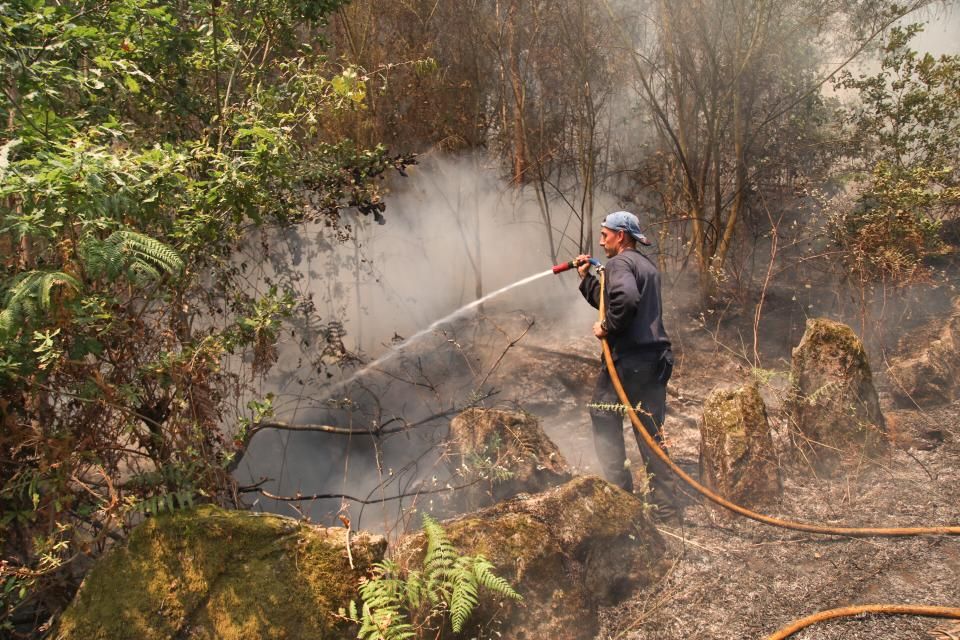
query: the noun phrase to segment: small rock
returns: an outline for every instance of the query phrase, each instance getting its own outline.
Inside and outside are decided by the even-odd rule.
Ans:
[[[701,480],[709,487],[735,503],[745,505],[758,505],[779,497],[782,487],[765,406],[756,385],[747,385],[736,389],[718,389],[713,391],[705,402],[701,424],[700,465]]]
[[[447,464],[458,477],[457,484],[469,485],[454,494],[455,503],[453,509],[458,513],[477,509],[514,496],[519,493],[533,494],[568,481],[572,476],[571,470],[557,447],[544,433],[536,417],[530,414],[510,411],[474,408],[464,411],[452,420],[447,448]]]

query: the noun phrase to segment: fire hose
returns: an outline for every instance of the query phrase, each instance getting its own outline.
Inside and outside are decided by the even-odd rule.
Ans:
[[[633,428],[640,436],[650,452],[661,460],[678,477],[697,492],[716,504],[742,516],[772,526],[815,534],[855,537],[900,537],[926,535],[960,535],[960,526],[906,527],[837,527],[786,520],[755,512],[728,500],[698,482],[677,465],[663,450],[643,426],[624,389],[616,369],[607,339],[603,337],[601,341],[605,364],[619,399],[625,409]],[[881,604],[853,606],[824,611],[796,621],[770,636],[766,640],[781,640],[814,623],[835,618],[852,616],[865,613],[902,614],[933,616],[960,619],[960,608]],[[604,272],[602,267],[598,269],[600,286],[599,306],[600,320],[605,319],[604,284]],[[567,268],[577,266],[572,260]],[[590,263],[596,265],[596,260]]]
[[[783,640],[803,629],[816,623],[834,619],[872,613],[891,615],[906,615],[960,619],[960,608],[933,606],[885,604],[875,604],[873,605],[858,605],[827,610],[796,620],[765,639],[768,640]]]

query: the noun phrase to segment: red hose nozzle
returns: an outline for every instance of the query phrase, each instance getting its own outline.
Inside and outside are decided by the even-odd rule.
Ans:
[[[553,274],[558,274],[571,269],[577,268],[585,262],[589,262],[595,265],[599,265],[601,263],[591,258],[584,260],[578,260],[574,259],[564,263],[558,264],[552,267]]]
[[[575,260],[572,260],[567,262],[556,265],[552,267],[553,274],[558,274],[573,268],[576,268],[578,265]]]

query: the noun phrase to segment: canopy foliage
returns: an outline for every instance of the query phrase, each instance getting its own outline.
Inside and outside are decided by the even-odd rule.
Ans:
[[[389,156],[381,145],[362,149],[326,125],[341,113],[364,109],[365,85],[362,71],[330,62],[319,29],[340,0],[298,0],[160,3],[149,0],[52,2],[15,0],[3,4],[0,25],[0,318],[0,544],[3,548],[0,635],[18,626],[41,632],[69,598],[86,562],[145,513],[176,508],[197,500],[228,500],[232,486],[226,470],[234,444],[220,429],[230,399],[241,397],[248,381],[270,368],[281,320],[303,303],[289,283],[258,289],[246,280],[246,266],[235,257],[257,230],[319,220],[348,229],[347,207],[382,220],[381,176],[411,160]],[[253,365],[235,371],[222,367],[230,355]]]

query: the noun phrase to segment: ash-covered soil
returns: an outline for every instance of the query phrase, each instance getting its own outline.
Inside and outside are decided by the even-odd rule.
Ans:
[[[682,527],[659,527],[669,544],[673,567],[663,582],[604,612],[601,638],[658,639],[690,638],[717,639],[762,638],[795,619],[826,609],[855,604],[881,603],[956,606],[960,603],[960,538],[922,537],[899,539],[858,539],[800,534],[730,516],[691,497]],[[801,468],[785,468],[783,502],[768,512],[781,518],[838,525],[914,526],[960,524],[960,404],[937,410],[946,439],[928,450],[894,448],[884,459],[866,462],[858,469],[846,469],[833,479],[818,479]],[[921,617],[875,617],[822,623],[794,636],[807,639],[929,638],[938,621]],[[699,441],[698,430],[683,426],[675,429],[673,455],[688,470],[695,471]],[[900,429],[921,434],[928,422],[919,416],[913,424],[901,415]]]
[[[760,524],[709,506],[689,489],[682,526],[658,526],[668,545],[671,569],[662,581],[601,612],[603,640],[735,640],[765,637],[794,620],[827,609],[856,604],[903,604],[960,606],[960,537],[871,538],[861,539],[804,534]],[[807,466],[782,459],[783,499],[764,511],[780,518],[842,526],[913,526],[960,525],[960,402],[949,406],[923,410],[884,409],[894,444],[882,458],[861,460],[839,469],[833,477],[818,477]],[[579,473],[597,473],[586,407],[594,373],[599,367],[596,343],[585,337],[544,349],[534,335],[502,373],[517,381],[518,403],[542,417],[543,426]],[[688,332],[679,337],[678,364],[671,386],[666,430],[672,457],[694,477],[698,477],[699,419],[703,400],[715,386],[736,385],[759,376],[777,446],[785,448],[785,423],[780,406],[786,390],[788,362],[779,359],[776,370],[754,371],[738,356],[718,344],[711,335]],[[950,639],[960,637],[959,621],[902,616],[871,616],[820,623],[792,637],[802,640]],[[639,462],[631,433],[625,433],[633,462]],[[545,380],[544,371],[553,371],[554,385]]]

